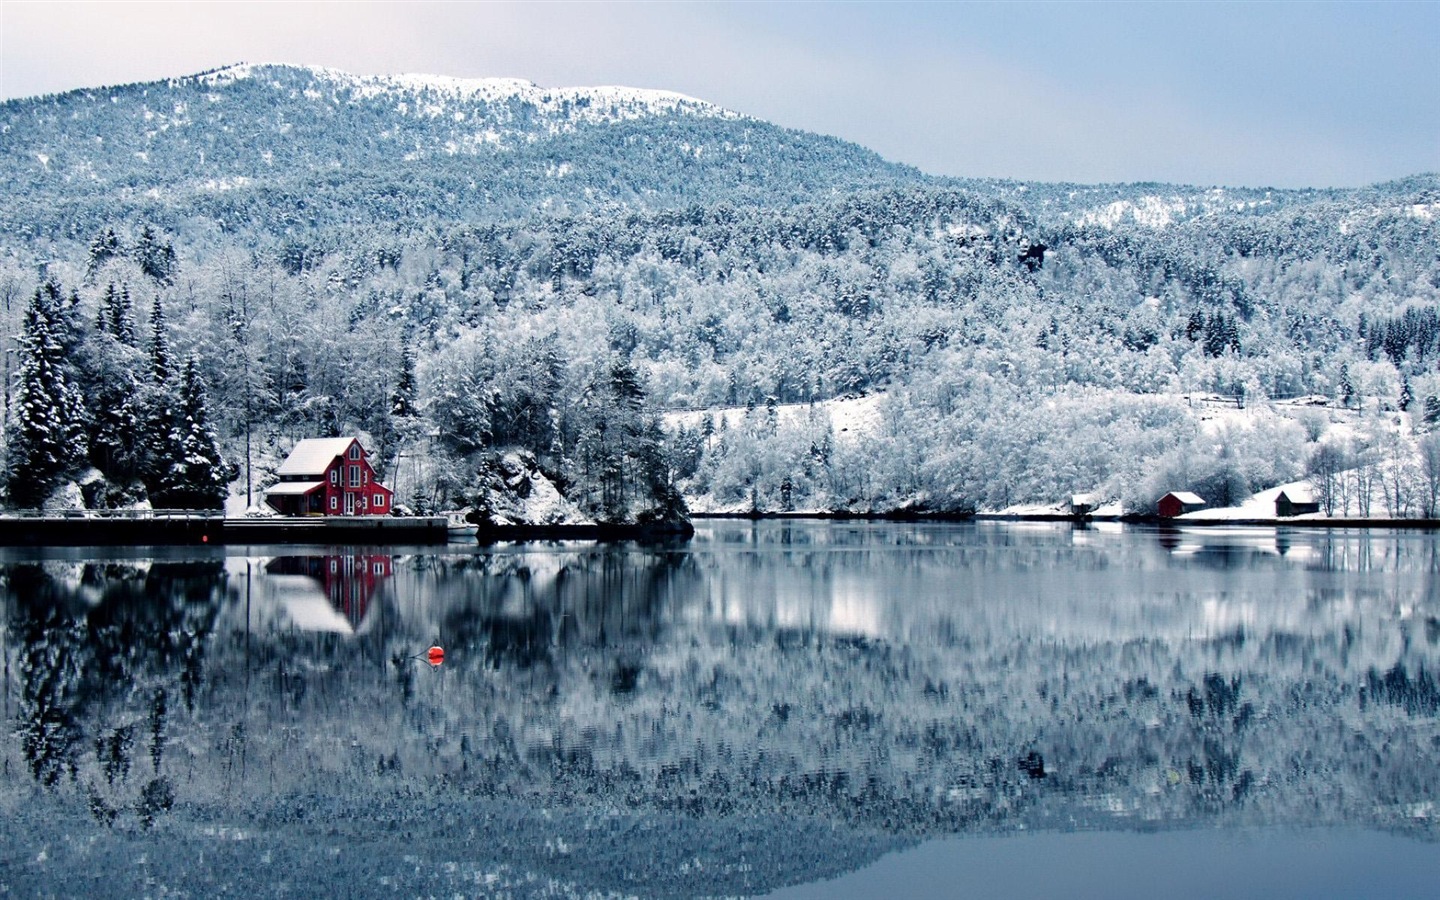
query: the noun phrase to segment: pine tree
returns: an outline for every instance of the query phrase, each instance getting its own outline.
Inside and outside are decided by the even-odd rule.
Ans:
[[[1348,364],[1342,364],[1339,377],[1339,387],[1341,395],[1341,402],[1343,407],[1350,408],[1354,402],[1355,398],[1355,389],[1349,373]]]
[[[122,284],[118,298],[111,307],[112,318],[110,331],[120,343],[130,347],[136,347],[136,326],[134,316],[134,310],[128,287]]]
[[[22,506],[38,506],[66,475],[78,467],[86,457],[84,400],[68,369],[61,333],[68,327],[57,287],[51,291],[48,285],[36,291],[25,314],[20,345],[21,362],[18,387],[8,431],[6,478],[12,500]]]
[[[100,383],[95,392],[89,442],[89,454],[91,463],[113,481],[127,481],[139,475],[143,468],[145,453],[143,438],[143,412],[140,405],[141,385],[130,372],[123,371]]]
[[[215,433],[209,424],[208,404],[205,387],[196,358],[193,354],[186,359],[179,388],[178,404],[168,422],[169,427],[157,458],[153,462],[157,485],[152,491],[152,501],[169,508],[217,509],[222,508],[233,469],[223,460]]]
[[[151,317],[152,337],[150,352],[155,383],[163,386],[169,381],[171,373],[171,364],[166,325],[162,300],[158,294],[154,298]]]
[[[106,228],[91,241],[89,248],[89,258],[87,262],[87,279],[95,274],[100,267],[106,262],[120,253],[121,249],[118,237],[112,228]]]
[[[415,361],[412,349],[407,342],[402,351],[401,368],[396,388],[391,396],[391,415],[396,418],[412,417],[417,414],[416,400],[417,388],[415,370]]]
[[[101,296],[97,313],[95,328],[98,333],[113,335],[113,321],[115,317],[114,308],[118,301],[118,296],[115,286],[112,281]]]
[[[146,225],[142,230],[141,234],[133,250],[134,259],[144,273],[159,284],[167,285],[173,282],[175,263],[175,253],[172,245],[168,242],[162,241],[151,226]]]

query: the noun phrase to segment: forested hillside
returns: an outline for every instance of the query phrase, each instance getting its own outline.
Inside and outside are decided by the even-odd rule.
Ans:
[[[204,471],[235,476],[232,493],[244,494],[245,435],[256,487],[296,438],[361,431],[372,439],[387,477],[402,477],[400,502],[422,507],[475,503],[507,451],[522,450],[591,516],[619,520],[691,504],[730,509],[965,509],[1057,500],[1071,491],[1098,491],[1142,509],[1164,490],[1191,488],[1219,503],[1317,471],[1387,487],[1344,492],[1347,506],[1402,515],[1434,512],[1440,453],[1430,473],[1419,434],[1440,416],[1440,244],[1434,234],[1440,179],[1429,175],[1359,190],[1278,191],[1149,185],[1079,186],[932,179],[837,140],[782,129],[676,95],[614,88],[548,90],[517,82],[358,78],[325,70],[243,66],[192,78],[5,103],[0,111],[7,199],[0,263],[9,365],[21,370],[43,358],[77,390],[84,433],[47,471],[46,492],[94,467],[86,502],[134,503],[203,478],[169,456],[180,432],[112,423],[116,397],[132,398],[135,422],[185,421],[184,359],[195,358],[193,387],[224,458]],[[7,400],[10,498],[40,503],[22,434],[57,403],[21,378]],[[878,396],[878,425],[844,432],[831,420],[838,399]],[[1183,395],[1223,395],[1245,413],[1218,418]],[[25,310],[45,317],[61,352],[45,355]],[[662,427],[662,412],[681,408],[707,411]],[[1274,402],[1316,396],[1304,408]]]

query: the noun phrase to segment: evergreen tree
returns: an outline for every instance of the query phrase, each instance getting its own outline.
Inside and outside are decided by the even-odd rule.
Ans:
[[[110,331],[119,342],[130,347],[136,346],[136,328],[133,305],[127,285],[122,285],[118,297],[110,308],[112,318]]]
[[[172,284],[176,260],[173,245],[160,239],[151,226],[147,225],[142,230],[141,234],[133,250],[134,259],[144,273],[159,284],[165,285]]]
[[[104,334],[113,334],[114,307],[118,302],[118,296],[115,286],[112,281],[107,286],[100,298],[95,325],[96,332]]]
[[[100,267],[110,259],[120,254],[121,250],[120,241],[113,228],[107,227],[92,240],[89,247],[89,257],[87,263],[87,279],[95,274]]]
[[[1199,339],[1201,335],[1206,329],[1206,321],[1204,315],[1198,310],[1193,310],[1188,317],[1185,328],[1185,335],[1187,339],[1193,342]]]
[[[89,451],[91,463],[113,481],[126,481],[142,473],[145,455],[141,383],[130,372],[122,370],[99,382],[92,399],[94,408],[91,420]]]
[[[1355,388],[1352,381],[1347,364],[1342,364],[1340,371],[1339,382],[1340,398],[1343,407],[1350,408],[1353,404],[1355,400]]]
[[[414,417],[417,413],[416,401],[417,389],[414,353],[407,341],[402,351],[400,372],[396,387],[391,396],[391,416],[397,418]]]
[[[6,478],[12,500],[22,506],[38,506],[67,474],[83,463],[86,453],[84,400],[68,368],[61,334],[67,327],[64,308],[58,301],[59,291],[46,286],[36,291],[26,311],[19,346],[21,361],[18,387],[8,431]]]
[[[169,381],[171,373],[171,364],[166,325],[162,300],[158,294],[154,298],[151,317],[152,337],[150,352],[154,379],[157,385],[164,385]]]
[[[209,424],[208,400],[196,357],[192,354],[187,358],[179,386],[178,404],[168,422],[169,427],[158,456],[153,462],[156,483],[151,500],[161,506],[172,508],[216,509],[222,507],[233,470],[223,459],[215,433]]]
[[[1203,332],[1203,348],[1206,355],[1217,358],[1229,351],[1238,353],[1240,349],[1238,329],[1233,318],[1220,311],[1205,320]]]

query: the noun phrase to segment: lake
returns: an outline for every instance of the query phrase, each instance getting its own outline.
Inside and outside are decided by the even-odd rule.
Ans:
[[[1440,870],[1440,538],[1429,532],[1000,523],[709,522],[690,543],[668,546],[574,543],[423,548],[274,547],[0,550],[5,734],[0,789],[0,894],[70,895],[621,896],[1433,896]]]

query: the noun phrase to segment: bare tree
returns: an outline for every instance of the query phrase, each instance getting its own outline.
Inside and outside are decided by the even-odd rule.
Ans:
[[[1341,449],[1331,444],[1320,444],[1311,455],[1308,466],[1308,472],[1316,490],[1316,498],[1325,514],[1334,516],[1341,495],[1345,454]]]
[[[1393,518],[1401,518],[1409,515],[1412,501],[1411,492],[1415,462],[1402,435],[1396,434],[1394,440],[1385,445],[1385,469],[1382,481],[1382,494],[1387,514]]]
[[[1363,445],[1354,456],[1355,467],[1352,471],[1354,486],[1354,494],[1358,515],[1365,517],[1371,516],[1375,488],[1380,479],[1375,448]]]
[[[1440,433],[1432,432],[1419,439],[1419,452],[1421,469],[1424,479],[1421,505],[1423,518],[1435,518],[1440,505]]]

